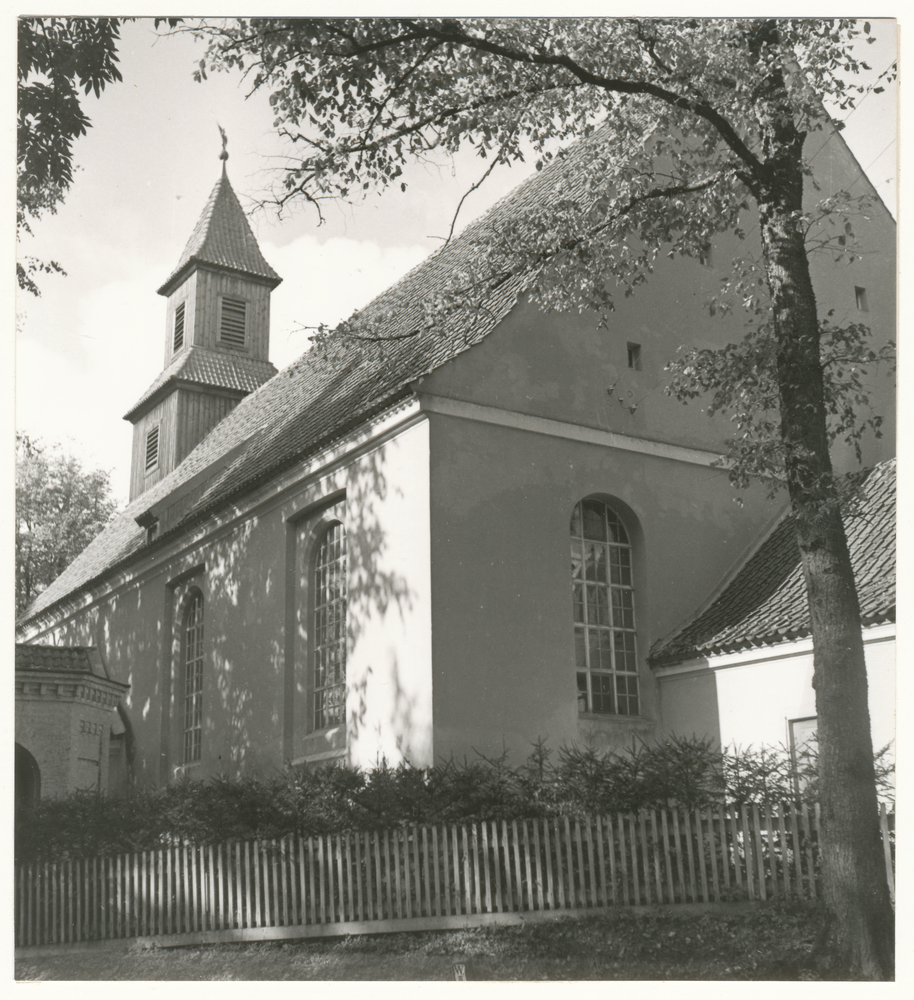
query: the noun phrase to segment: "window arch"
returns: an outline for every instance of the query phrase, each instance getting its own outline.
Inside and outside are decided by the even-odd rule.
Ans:
[[[576,504],[571,521],[572,584],[578,702],[580,712],[631,716],[640,714],[631,543],[621,519],[611,507],[596,499],[586,499]]]
[[[342,523],[336,521],[327,528],[318,545],[312,573],[313,668],[311,689],[312,729],[319,730],[342,724],[345,720],[347,581],[346,533]]]
[[[195,589],[191,594],[183,617],[181,638],[184,681],[184,721],[183,762],[187,764],[199,761],[202,755],[203,679],[204,654],[203,649],[204,603],[202,592]]]

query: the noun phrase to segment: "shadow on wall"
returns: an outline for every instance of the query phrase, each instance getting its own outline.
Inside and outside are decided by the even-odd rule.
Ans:
[[[182,556],[181,566],[169,566],[158,577],[112,597],[109,602],[47,638],[55,643],[93,643],[101,649],[112,676],[131,685],[121,709],[130,783],[157,784],[182,772],[185,688],[180,641],[184,606],[172,581],[184,573],[183,589],[198,585],[205,597],[204,624],[205,667],[202,697],[203,774],[263,773],[289,762],[283,753],[286,713],[288,654],[287,630],[296,625],[288,620],[286,590],[293,582],[282,537],[286,528],[277,509],[242,521],[231,533]],[[320,495],[345,490],[348,557],[347,642],[351,652],[389,630],[404,635],[417,594],[408,582],[409,563],[398,542],[392,543],[385,523],[401,502],[400,486],[390,487],[387,464],[398,459],[396,440],[374,450],[322,480]],[[415,742],[413,702],[396,654],[385,641],[384,648],[359,650],[358,676],[349,676],[348,723],[350,742],[388,725],[405,754]],[[380,687],[385,688],[389,718],[380,718],[369,703]],[[308,662],[293,662],[295,686],[309,687]]]

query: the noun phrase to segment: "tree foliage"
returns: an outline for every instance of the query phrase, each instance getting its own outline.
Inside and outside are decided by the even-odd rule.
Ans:
[[[486,160],[522,160],[531,149],[539,165],[562,154],[562,142],[584,136],[558,198],[530,205],[478,245],[473,264],[431,306],[444,316],[512,276],[529,299],[547,309],[610,311],[617,296],[636,293],[663,257],[701,256],[716,233],[753,234],[749,252],[734,262],[718,305],[740,304],[746,318],[747,340],[718,352],[691,354],[675,369],[672,390],[682,398],[710,390],[713,408],[734,412],[738,431],[731,454],[737,483],[762,472],[786,483],[794,515],[813,628],[826,898],[832,916],[834,952],[865,977],[884,978],[893,974],[893,912],[881,864],[860,613],[829,449],[836,436],[857,440],[861,368],[880,360],[861,329],[821,321],[810,271],[809,254],[823,250],[849,262],[855,255],[852,199],[847,192],[819,192],[812,200],[807,142],[812,133],[832,127],[824,102],[850,110],[865,90],[855,77],[866,67],[854,43],[872,40],[869,24],[843,19],[749,19],[341,18],[332,20],[253,18],[200,26],[210,45],[198,76],[211,69],[242,71],[252,89],[268,91],[277,127],[294,150],[272,199],[281,208],[303,199],[319,209],[325,199],[353,200],[369,189],[404,183],[403,165],[472,147]],[[344,333],[359,336],[357,316]]]
[[[59,446],[50,446],[23,434],[18,434],[16,448],[16,614],[26,609],[33,601],[95,537],[116,513],[117,506],[111,495],[108,473],[99,469],[86,470],[75,456],[68,454]]]
[[[18,22],[17,79],[18,110],[17,125],[17,233],[32,234],[32,225],[46,213],[55,214],[74,180],[73,143],[92,126],[81,100],[92,92],[98,98],[107,85],[121,80],[117,51],[122,18],[21,17]],[[40,295],[35,276],[41,273],[65,273],[59,263],[26,257],[16,263],[19,289]],[[156,18],[156,25],[165,20],[173,27],[178,19]]]
[[[73,180],[73,142],[92,125],[81,104],[81,97],[93,91],[97,98],[106,85],[121,79],[116,48],[120,26],[117,18],[42,18],[22,17],[18,21],[17,228],[20,234],[32,232],[32,223],[46,213],[55,214]],[[44,262],[30,257],[16,263],[19,288],[40,295],[35,277],[38,272],[65,273],[57,262]]]

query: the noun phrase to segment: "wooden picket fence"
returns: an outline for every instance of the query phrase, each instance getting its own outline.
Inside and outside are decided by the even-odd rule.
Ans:
[[[18,948],[146,937],[162,945],[455,927],[612,907],[759,900],[781,895],[816,898],[818,804],[778,808],[751,806],[686,811],[674,808],[606,816],[400,827],[380,832],[355,832],[198,846],[185,844],[109,857],[27,864],[16,869],[16,944]],[[887,871],[894,898],[892,822],[883,805],[881,817]]]

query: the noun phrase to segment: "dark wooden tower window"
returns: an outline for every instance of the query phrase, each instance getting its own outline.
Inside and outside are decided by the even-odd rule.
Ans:
[[[177,353],[183,347],[184,339],[185,303],[183,302],[176,306],[174,327],[173,352]]]
[[[220,333],[220,341],[227,346],[234,348],[243,348],[245,344],[246,314],[246,301],[223,296],[221,302]]]
[[[157,424],[147,432],[146,440],[145,461],[145,470],[147,473],[156,467],[158,463],[159,443],[159,427]]]

